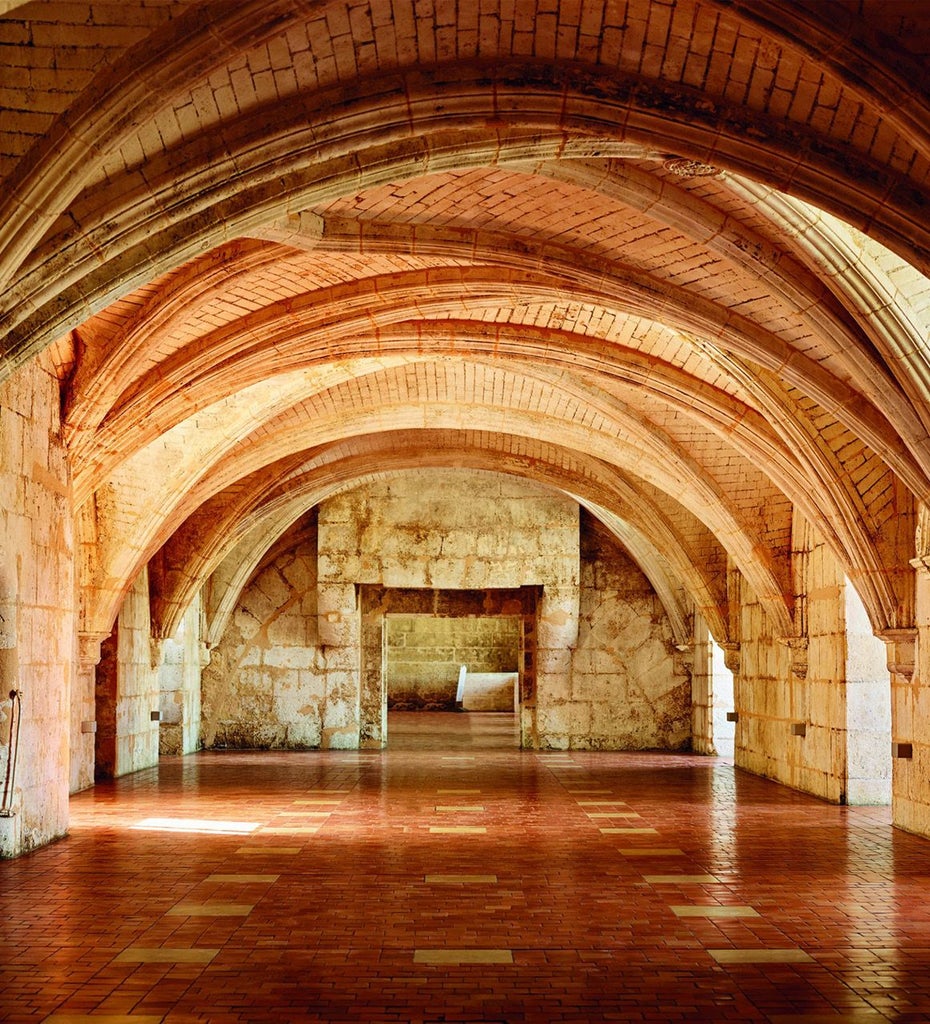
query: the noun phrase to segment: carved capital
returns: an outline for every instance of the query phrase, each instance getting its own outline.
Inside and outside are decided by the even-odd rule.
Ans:
[[[685,178],[706,177],[715,177],[721,174],[721,169],[715,165],[692,159],[680,157],[670,157],[664,161],[664,168],[677,176]]]
[[[790,656],[790,672],[799,679],[805,679],[808,671],[808,657],[809,639],[805,636],[789,636],[779,638],[780,642],[789,648]]]
[[[735,674],[740,671],[740,654],[741,646],[739,642],[728,641],[719,644],[724,653],[724,661],[726,668]]]
[[[694,664],[694,649],[693,645],[679,645],[677,643],[674,647],[674,655],[673,655],[675,667],[677,672],[692,673]]]
[[[109,637],[111,633],[95,632],[82,632],[78,633],[78,650],[79,668],[83,671],[92,671],[100,661],[101,655],[101,643]]]
[[[886,645],[887,664],[889,672],[902,678],[908,683],[912,680],[916,666],[917,644],[917,629],[913,627],[897,629],[887,629],[875,633]]]
[[[325,224],[321,217],[309,211],[300,211],[287,214],[272,223],[254,227],[248,231],[250,236],[289,245],[303,250],[312,250],[316,248],[324,234]]]

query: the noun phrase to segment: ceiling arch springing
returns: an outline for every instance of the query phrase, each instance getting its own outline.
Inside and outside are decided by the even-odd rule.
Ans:
[[[267,536],[308,502],[377,470],[397,446],[399,468],[453,464],[497,472],[501,464],[600,509],[651,568],[681,632],[680,590],[726,636],[717,566],[730,557],[763,599],[780,635],[792,631],[791,517],[807,518],[860,585],[875,629],[906,628],[913,604],[908,525],[930,493],[927,332],[930,174],[926,92],[908,86],[926,74],[917,22],[844,4],[837,18],[815,3],[631,0],[624,6],[584,0],[552,40],[531,4],[473,9],[451,2],[353,5],[352,33],[331,31],[347,12],[343,1],[210,4],[193,0],[179,10],[138,9],[121,43],[74,23],[73,46],[97,69],[22,95],[43,125],[31,144],[0,126],[0,318],[3,378],[47,348],[59,374],[75,501],[88,532],[85,621],[106,632],[139,567],[162,560],[166,624],[229,552],[209,528],[212,515],[230,538]],[[64,4],[8,8],[5,19],[70,16]],[[23,50],[14,66],[26,74],[39,55]],[[183,538],[210,537],[200,558]]]

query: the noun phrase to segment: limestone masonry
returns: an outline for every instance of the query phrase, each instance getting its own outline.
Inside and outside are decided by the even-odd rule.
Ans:
[[[0,857],[15,857],[67,834],[69,794],[206,749],[389,750],[392,708],[459,708],[459,674],[482,706],[510,707],[523,749],[724,753],[740,768],[835,803],[890,804],[896,826],[930,837],[930,7],[906,0],[434,0],[11,2],[0,10]]]

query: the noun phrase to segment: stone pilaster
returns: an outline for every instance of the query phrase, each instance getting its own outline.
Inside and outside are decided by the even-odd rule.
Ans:
[[[101,644],[109,634],[94,632],[80,632],[77,641],[77,661],[71,709],[71,736],[70,791],[74,793],[92,786],[94,782],[95,756],[95,739],[97,727],[95,690],[96,669],[101,657]]]

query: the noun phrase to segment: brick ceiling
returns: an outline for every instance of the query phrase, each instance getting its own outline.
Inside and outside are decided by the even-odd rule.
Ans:
[[[170,633],[192,591],[231,556],[247,560],[326,494],[379,473],[452,466],[514,474],[564,491],[613,518],[650,575],[669,575],[724,639],[727,564],[737,564],[786,636],[796,627],[787,554],[795,511],[813,523],[844,561],[879,631],[908,620],[910,597],[895,568],[912,556],[914,514],[930,491],[930,217],[930,12],[923,3],[798,0],[398,2],[58,2],[8,4],[0,22],[0,241],[2,377],[36,357],[59,373],[76,502],[86,523],[106,513],[93,594],[84,594],[87,629],[106,632],[132,579],[151,558],[163,567],[160,629]]]

